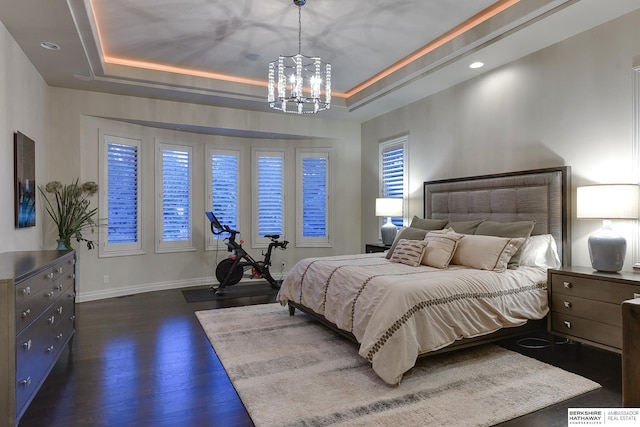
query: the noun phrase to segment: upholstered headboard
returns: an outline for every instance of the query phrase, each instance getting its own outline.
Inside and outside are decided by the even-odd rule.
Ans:
[[[570,167],[551,168],[508,173],[431,181],[424,182],[424,218],[447,219],[451,221],[463,221],[481,219],[502,222],[529,220],[536,220],[532,234],[552,234],[557,243],[559,255],[563,265],[570,265],[570,240],[569,236],[570,200]]]

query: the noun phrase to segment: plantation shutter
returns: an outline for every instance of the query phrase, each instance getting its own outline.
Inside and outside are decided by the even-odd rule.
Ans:
[[[324,157],[304,157],[302,160],[302,197],[303,223],[302,232],[304,238],[310,238],[327,237],[327,159]]]
[[[163,241],[189,241],[191,237],[190,232],[190,193],[190,152],[174,149],[162,149],[162,165],[163,169],[162,184],[163,192],[162,196],[163,208],[163,231],[162,235]]]
[[[404,144],[392,144],[382,149],[382,197],[403,198],[404,194],[405,170],[405,153]],[[403,217],[393,217],[392,222],[397,226],[401,227],[403,224]]]
[[[284,201],[283,184],[283,171],[284,159],[282,155],[268,155],[260,154],[257,160],[258,198],[257,220],[258,222],[258,237],[273,234],[283,235],[283,205]]]
[[[222,225],[227,225],[232,229],[237,230],[238,222],[238,156],[235,154],[229,154],[213,153],[211,156],[211,190],[212,210]],[[226,238],[226,235],[218,235],[214,238]]]
[[[107,146],[108,206],[108,217],[107,240],[108,244],[138,243],[138,214],[138,146],[114,143],[110,142]]]

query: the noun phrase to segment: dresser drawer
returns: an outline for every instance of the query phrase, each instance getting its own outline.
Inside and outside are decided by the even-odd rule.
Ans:
[[[601,278],[595,279],[583,277],[559,274],[551,274],[551,290],[552,294],[572,295],[583,298],[617,304],[621,304],[625,300],[633,299],[635,294],[640,293],[640,286],[637,286],[609,281],[605,280]]]
[[[54,274],[53,269],[49,269],[39,273],[15,286],[16,288],[16,295],[15,300],[17,306],[27,301],[32,299],[49,285],[53,282]]]
[[[75,314],[74,298],[60,297],[52,306],[16,337],[16,407],[18,414],[34,390],[38,388],[58,358],[64,347],[73,334],[74,330]]]
[[[47,283],[42,287],[36,293],[32,293],[19,304],[17,305],[15,315],[16,332],[19,333],[33,321],[35,317],[50,305],[58,298],[63,295],[67,295],[74,292],[73,286],[74,282],[73,269],[64,270],[60,265],[56,270],[60,272],[56,273],[58,279]]]
[[[558,313],[565,314],[612,325],[622,327],[622,318],[620,305],[577,297],[570,295],[565,295],[557,294],[552,298],[551,305],[551,309],[553,313]]]
[[[621,327],[560,313],[553,312],[551,319],[551,332],[571,338],[576,337],[589,341],[611,347],[621,351],[622,345],[622,329]]]

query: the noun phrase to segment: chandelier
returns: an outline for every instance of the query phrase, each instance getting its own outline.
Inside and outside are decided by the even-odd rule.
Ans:
[[[298,8],[298,54],[291,56],[281,56],[276,60],[269,63],[268,82],[268,100],[270,108],[287,113],[304,114],[313,114],[330,108],[331,100],[331,64],[323,64],[321,57],[310,57],[301,54],[301,9],[307,0],[292,0]]]

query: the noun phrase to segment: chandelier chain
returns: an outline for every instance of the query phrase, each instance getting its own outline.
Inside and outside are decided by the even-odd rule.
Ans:
[[[301,5],[298,5],[298,22],[299,26],[298,37],[298,54],[301,54]]]

